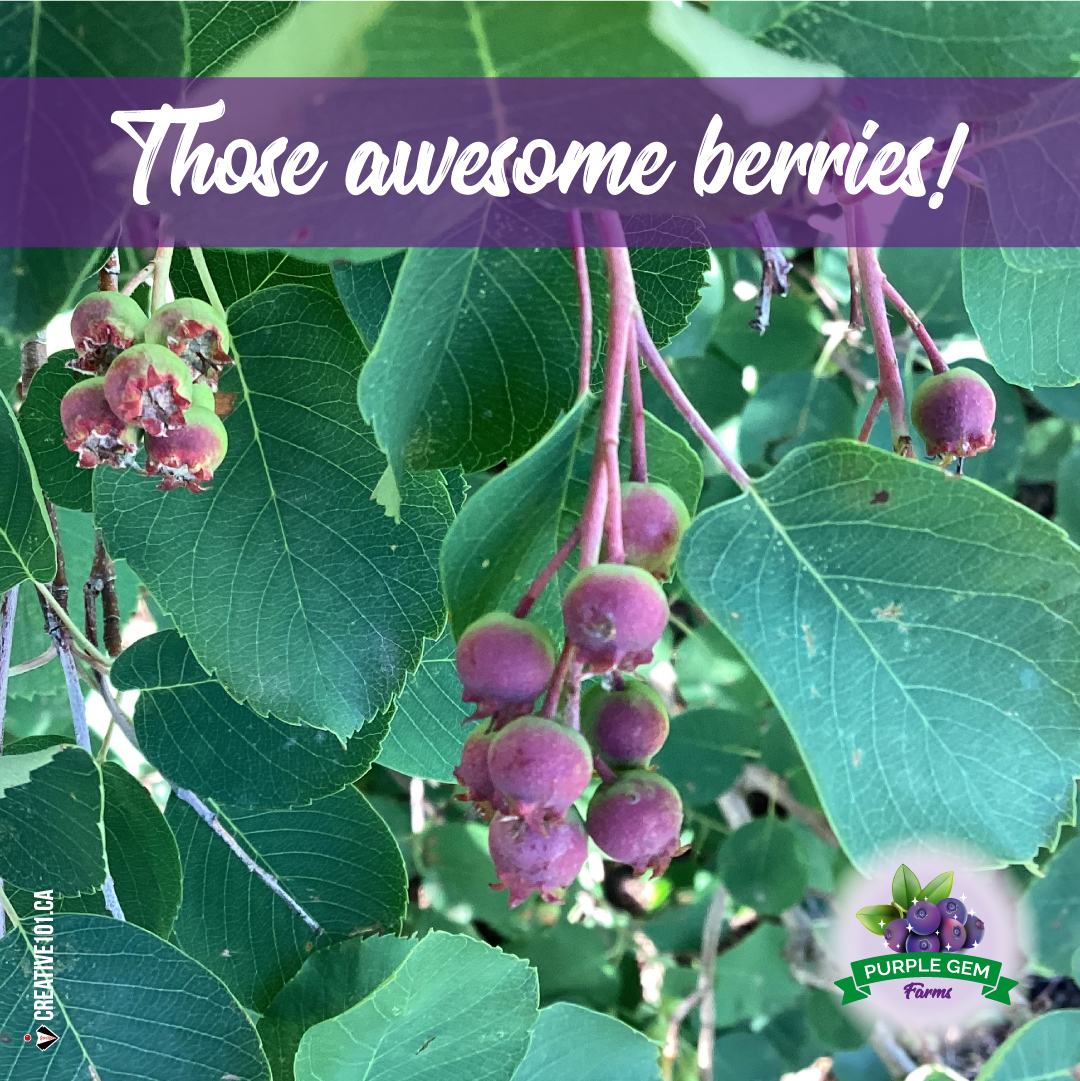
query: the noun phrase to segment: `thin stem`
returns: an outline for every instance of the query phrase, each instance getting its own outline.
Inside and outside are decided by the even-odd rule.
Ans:
[[[103,266],[98,270],[98,291],[117,291],[120,265],[118,249],[114,247]]]
[[[35,581],[34,584],[44,601],[93,663],[100,666],[107,671],[111,665],[111,660],[101,654],[86,638],[82,631],[77,627],[68,614],[55,599],[47,586]]]
[[[648,479],[644,408],[640,364],[638,352],[636,326],[632,324],[630,328],[627,355],[628,398],[630,409],[631,456],[629,476],[631,482],[644,483]]]
[[[574,647],[568,638],[564,642],[562,650],[546,692],[539,715],[546,718],[553,718],[558,711],[563,686],[571,663],[573,659]]]
[[[580,731],[580,715],[581,685],[583,670],[583,665],[580,661],[572,660],[568,670],[566,685],[566,699],[564,711],[564,721],[568,726],[576,731]]]
[[[762,280],[754,316],[749,325],[763,335],[770,323],[771,297],[775,295],[786,296],[789,286],[788,275],[793,265],[784,255],[767,214],[761,210],[751,218],[762,252]]]
[[[598,561],[606,514],[608,494],[607,473],[604,457],[593,454],[592,467],[583,513],[579,523],[581,534],[581,545],[579,557],[579,567],[583,569],[593,565]]]
[[[0,609],[0,753],[2,753],[6,710],[7,694],[13,638],[13,631],[18,599],[18,588],[16,585],[4,593]]]
[[[219,314],[224,318],[226,314],[224,306],[217,291],[204,256],[203,250],[199,247],[189,248],[189,253],[194,263],[204,290],[206,292],[211,305],[215,310]]]
[[[618,778],[615,773],[599,755],[593,755],[593,761],[594,769],[599,776],[602,783],[607,784],[613,783]]]
[[[717,883],[703,924],[700,968],[698,986],[701,995],[699,1007],[699,1031],[697,1058],[699,1081],[713,1081],[714,1054],[716,1030],[715,981],[716,963],[727,898],[727,893],[723,886]]]
[[[112,721],[123,733],[133,748],[139,749],[139,743],[132,720],[122,710],[107,680],[99,673],[95,673],[98,691],[106,705]]]
[[[588,392],[591,380],[593,321],[592,299],[582,221],[581,212],[575,209],[569,212],[567,217],[578,287],[580,323],[580,340],[578,398],[583,397]]]
[[[751,487],[751,480],[742,468],[721,445],[709,426],[697,411],[671,373],[650,336],[640,313],[637,318],[637,336],[647,367],[683,417],[711,451],[725,470],[740,487],[744,489]]]
[[[857,440],[864,443],[868,440],[884,400],[879,386],[875,392],[862,427]]]
[[[662,1075],[665,1081],[672,1081],[675,1062],[678,1056],[678,1048],[679,1034],[682,1024],[701,1000],[701,992],[698,987],[693,992],[680,1001],[671,1014],[668,1023],[666,1037],[662,1053]]]
[[[520,600],[513,613],[516,618],[522,619],[526,617],[540,595],[579,542],[581,531],[579,522],[561,546]]]
[[[897,308],[925,351],[935,374],[941,374],[949,369],[940,351],[924,325],[915,312],[894,286],[882,275],[882,286],[885,297]]]
[[[155,269],[155,262],[151,262],[136,272],[120,291],[125,295],[129,296],[142,284],[152,277]]]
[[[159,247],[155,254],[153,276],[151,291],[151,311],[155,311],[167,301],[169,286],[169,275],[174,248],[170,247]]]
[[[122,650],[122,632],[118,598],[116,591],[116,578],[115,565],[106,551],[100,529],[95,531],[95,553],[91,571],[91,579],[100,593],[102,604],[104,646],[110,658],[115,658]]]
[[[190,806],[226,844],[241,861],[249,871],[261,879],[267,887],[284,901],[305,923],[316,934],[323,934],[323,929],[317,922],[281,885],[277,878],[259,866],[244,850],[235,839],[222,825],[218,817],[194,792],[174,786],[175,795]]]
[[[41,667],[48,663],[57,656],[55,645],[51,645],[48,649],[36,657],[10,667],[9,672],[9,676],[17,676]]]

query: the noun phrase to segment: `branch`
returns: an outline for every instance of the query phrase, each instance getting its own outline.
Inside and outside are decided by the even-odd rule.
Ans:
[[[898,291],[883,275],[882,286],[885,296],[900,312],[905,321],[914,333],[926,353],[935,374],[941,374],[949,369],[936,344],[915,312]]]
[[[24,400],[28,392],[31,381],[35,373],[46,363],[48,356],[45,332],[41,332],[23,342],[20,353],[20,377],[16,387],[16,397],[18,404]]]
[[[121,291],[124,294],[129,296],[134,293],[137,287],[145,282],[152,277],[155,269],[155,262],[150,262],[134,274],[131,279],[127,282]]]
[[[588,392],[591,380],[593,321],[591,290],[582,222],[581,211],[576,209],[569,212],[567,216],[578,287],[580,322],[580,341],[578,394],[579,398]]]
[[[713,1081],[714,1055],[716,1029],[715,980],[716,961],[728,894],[718,881],[703,924],[701,952],[701,964],[698,981],[698,989],[700,993],[697,1059],[699,1081]]]
[[[693,992],[680,1001],[672,1012],[668,1023],[665,1041],[662,1051],[662,1074],[664,1081],[672,1081],[675,1061],[678,1055],[678,1042],[679,1034],[682,1024],[701,1000],[701,989],[696,987]]]
[[[0,754],[3,748],[4,724],[6,713],[7,692],[13,639],[14,620],[18,602],[18,585],[4,592],[0,608]]]
[[[47,586],[35,581],[34,583],[44,603],[48,605],[57,621],[63,625],[84,652],[90,662],[106,671],[111,667],[111,660],[103,655],[88,641],[83,633],[74,623],[66,611],[57,601]]]
[[[116,591],[116,577],[115,566],[105,548],[101,531],[99,528],[95,532],[95,553],[91,571],[91,578],[101,595],[103,620],[103,637],[106,650],[110,658],[115,658],[122,650],[121,622],[118,599]]]
[[[98,270],[98,291],[118,291],[119,259],[118,249],[114,247],[103,266]]]
[[[243,849],[235,839],[221,824],[218,817],[199,797],[189,790],[174,786],[173,790],[177,797],[189,805],[226,844],[241,861],[249,871],[261,879],[266,886],[289,906],[315,934],[323,934],[323,928],[307,912],[281,885],[275,876],[261,868]]]
[[[788,275],[793,265],[784,255],[767,214],[762,211],[753,215],[752,222],[762,250],[762,279],[754,317],[748,325],[760,334],[764,334],[770,324],[771,299],[773,295],[786,296],[789,286]]]

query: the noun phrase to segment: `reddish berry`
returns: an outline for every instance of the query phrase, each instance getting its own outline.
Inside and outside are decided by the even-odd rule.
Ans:
[[[160,490],[169,490],[183,486],[194,492],[204,491],[200,483],[211,480],[214,472],[224,458],[227,450],[227,434],[223,424],[212,412],[200,407],[192,407],[186,411],[186,425],[165,432],[162,436],[146,435],[146,469],[149,474],[161,476]]]
[[[152,315],[145,329],[145,340],[168,349],[186,362],[193,373],[205,380],[212,388],[216,387],[220,372],[231,360],[227,352],[230,346],[229,333],[224,319],[206,302],[195,298],[180,298],[157,309]]]
[[[71,337],[78,356],[75,360],[68,362],[68,367],[93,374],[103,373],[116,356],[142,339],[147,318],[141,307],[129,296],[112,291],[91,293],[82,299],[73,311],[70,323]]]
[[[104,378],[96,377],[79,381],[65,393],[60,405],[60,415],[65,434],[65,444],[70,450],[79,454],[78,465],[86,469],[101,464],[107,464],[117,469],[131,465],[136,451],[137,431],[120,420],[110,408],[104,393]]]
[[[662,589],[652,575],[638,567],[610,564],[602,564],[582,570],[571,583],[563,599],[562,611],[567,635],[577,649],[578,658],[598,671],[605,671],[618,666],[628,670],[652,660],[652,650],[665,628],[668,617],[667,601]]]
[[[622,485],[622,520],[626,562],[647,571],[663,581],[669,577],[682,536],[690,522],[690,515],[684,502],[674,490],[665,484],[628,482]]]
[[[601,786],[590,800],[587,816],[588,833],[605,854],[615,861],[630,865],[638,875],[651,868],[656,875],[662,875],[678,848],[682,821],[681,801],[675,788],[662,777],[647,771],[636,771],[627,774],[611,784]]]
[[[522,904],[535,890],[545,902],[560,901],[566,888],[571,885],[579,873],[587,855],[587,842],[580,816],[572,810],[565,818],[552,817],[532,825],[521,817],[496,814],[489,829],[489,850],[500,880],[497,888],[509,888],[511,907]]]
[[[512,721],[496,735],[489,749],[487,763],[492,784],[514,812],[534,818],[538,812],[564,813],[584,792],[592,777],[592,753],[587,742],[580,733],[556,721],[535,716],[526,716]]]
[[[662,700],[653,688],[641,680],[627,678],[623,690],[607,691],[600,685],[593,686],[583,697],[581,704],[581,727],[595,749],[610,765],[618,767],[645,767],[662,746],[669,732],[669,718]]]
[[[113,361],[104,382],[105,395],[114,413],[127,423],[143,428],[149,435],[160,436],[168,429],[185,424],[184,413],[191,405],[192,383],[189,369],[173,355],[159,346],[140,344],[126,350]]]
[[[463,686],[462,701],[476,704],[474,719],[498,714],[502,718],[518,716],[530,712],[537,698],[544,690],[554,671],[555,647],[545,628],[503,612],[492,612],[475,621],[466,628],[457,644],[455,662]]]
[[[968,457],[992,448],[996,434],[993,428],[996,410],[996,401],[992,388],[982,376],[969,368],[955,368],[943,373],[930,376],[919,387],[913,397],[911,411],[913,425],[925,442],[929,456]]]
[[[467,789],[463,798],[476,803],[493,803],[495,799],[495,790],[488,767],[488,752],[495,733],[482,726],[470,734],[463,747],[460,762],[453,772],[457,781]]]

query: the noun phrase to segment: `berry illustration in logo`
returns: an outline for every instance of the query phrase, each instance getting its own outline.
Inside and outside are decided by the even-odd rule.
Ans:
[[[942,920],[939,930],[939,936],[942,950],[946,952],[952,952],[962,949],[966,940],[966,932],[964,924],[953,918],[948,917]]]
[[[910,908],[907,915],[908,921],[914,932],[920,936],[925,936],[937,931],[942,919],[941,913],[937,906],[924,900],[915,902]]]
[[[940,951],[941,945],[937,934],[932,933],[924,935],[912,933],[907,937],[906,948],[906,953],[931,953]]]

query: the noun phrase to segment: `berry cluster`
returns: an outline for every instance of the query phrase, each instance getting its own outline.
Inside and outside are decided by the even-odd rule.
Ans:
[[[71,332],[77,355],[67,366],[90,376],[71,387],[61,401],[60,412],[67,447],[79,456],[78,466],[89,469],[104,463],[114,468],[133,467],[140,437],[146,450],[145,472],[161,477],[159,488],[166,490],[183,486],[198,493],[225,456],[228,436],[215,411],[214,391],[221,368],[230,361],[228,332],[223,321],[206,302],[187,297],[159,307],[149,319],[131,297],[112,291],[90,293],[72,313]]]
[[[930,952],[951,952],[972,948],[982,940],[985,928],[982,920],[973,914],[969,914],[963,901],[950,897],[936,904],[926,900],[916,900],[907,911],[906,917],[893,920],[886,926],[884,936],[889,947],[894,952],[921,953]]]
[[[472,718],[484,722],[468,737],[455,775],[466,790],[461,798],[471,800],[491,822],[488,846],[502,885],[509,889],[511,906],[520,904],[536,890],[544,900],[557,901],[579,873],[587,854],[586,833],[610,859],[630,865],[636,872],[662,874],[679,846],[683,807],[675,787],[650,770],[649,763],[668,735],[668,715],[660,698],[645,682],[623,674],[649,661],[668,620],[667,599],[658,581],[668,577],[689,515],[680,497],[665,485],[636,482],[622,485],[622,512],[625,525],[625,563],[605,562],[583,568],[570,583],[561,602],[566,642],[560,658],[548,631],[518,615],[493,612],[472,623],[458,639],[456,662],[465,701],[477,705]],[[563,682],[571,665],[583,676],[601,677],[580,699],[580,732],[576,704],[570,705],[571,691],[562,696]],[[574,805],[591,783],[595,766],[602,782],[590,799],[584,824]],[[545,706],[533,712],[542,694]]]

